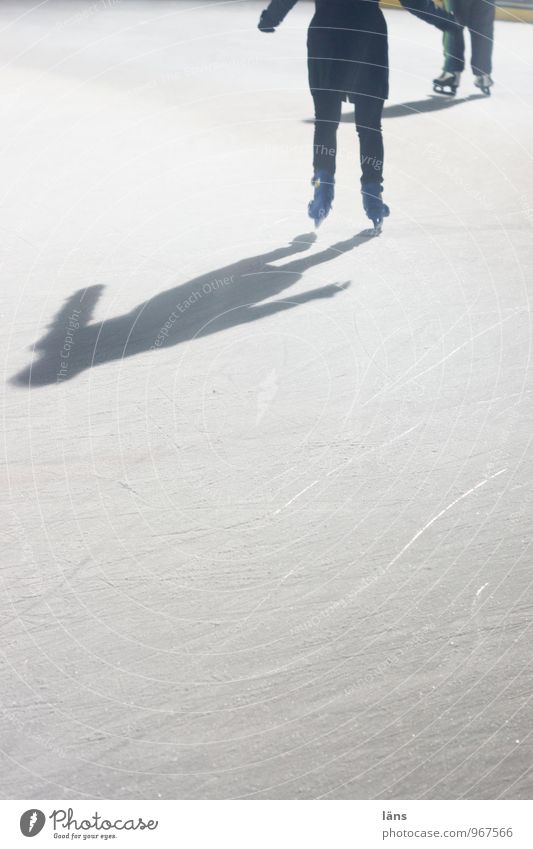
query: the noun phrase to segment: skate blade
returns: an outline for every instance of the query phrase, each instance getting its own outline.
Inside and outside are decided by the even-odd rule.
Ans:
[[[320,218],[313,218],[314,222],[315,229],[318,230],[323,223],[326,217],[325,215],[323,216],[318,217]]]
[[[437,85],[433,85],[433,91],[437,94],[451,97],[455,96],[457,91],[457,87],[444,87]]]
[[[329,211],[322,214],[320,214],[317,218],[313,215],[308,216],[314,221],[315,229],[318,229],[329,215]]]
[[[377,237],[382,233],[383,229],[383,221],[376,223],[373,227],[362,231],[361,235],[367,237]]]
[[[491,94],[491,89],[494,83],[492,83],[488,85],[483,85],[477,82],[474,82],[475,87],[476,87],[486,96],[490,96]]]

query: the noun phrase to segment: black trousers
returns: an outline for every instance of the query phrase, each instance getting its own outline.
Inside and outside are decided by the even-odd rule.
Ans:
[[[445,6],[449,11],[453,11],[461,25],[469,29],[471,41],[471,65],[474,75],[490,74],[492,70],[492,59],[495,6],[493,0],[445,0]],[[456,31],[444,33],[443,40],[445,56],[444,70],[452,72],[463,72],[465,64],[465,43],[462,28]]]
[[[382,184],[384,151],[381,122],[384,103],[383,99],[365,95],[355,95],[353,99],[355,104],[355,123],[359,139],[361,174],[361,182],[376,182]],[[313,164],[314,170],[324,170],[334,175],[336,167],[337,139],[337,131],[341,116],[341,106],[344,95],[334,91],[313,91],[315,114],[314,149]]]

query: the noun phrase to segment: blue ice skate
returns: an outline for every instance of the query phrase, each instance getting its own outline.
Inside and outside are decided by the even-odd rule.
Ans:
[[[382,189],[381,184],[376,182],[362,183],[362,189],[363,207],[368,218],[371,219],[374,225],[374,235],[378,235],[382,229],[383,219],[389,216],[390,210],[388,206],[383,202],[381,193]]]
[[[308,216],[313,219],[317,229],[329,213],[331,209],[334,196],[334,175],[323,170],[318,170],[315,174],[311,183],[315,190],[313,200],[308,203]]]

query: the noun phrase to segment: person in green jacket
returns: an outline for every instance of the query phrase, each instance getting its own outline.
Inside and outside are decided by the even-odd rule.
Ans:
[[[471,67],[475,78],[474,83],[484,94],[489,95],[493,82],[491,77],[495,10],[494,0],[444,0],[444,6],[447,11],[452,12],[461,26],[444,32],[443,38],[444,56],[444,66],[441,75],[433,80],[434,91],[440,94],[455,95],[460,84],[460,79],[465,66],[465,49],[464,28],[469,29],[471,42]]]

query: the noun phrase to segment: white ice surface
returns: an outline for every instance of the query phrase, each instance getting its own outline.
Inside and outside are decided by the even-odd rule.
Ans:
[[[432,99],[430,82],[441,66],[440,34],[403,12],[390,11],[391,95],[384,118],[386,198],[393,212],[380,239],[353,238],[366,227],[358,193],[355,134],[348,113],[342,125],[335,210],[312,244],[308,218],[312,107],[306,84],[305,29],[311,6],[299,3],[275,37],[255,31],[260,3],[2,1],[0,9],[2,343],[5,413],[5,512],[0,591],[1,630],[0,792],[6,797],[511,798],[531,798],[532,402],[530,293],[532,276],[533,29],[525,25],[497,23],[493,97],[476,99],[469,71],[456,100]],[[69,373],[56,382],[70,312],[82,293],[94,311],[88,327],[74,329]],[[172,312],[178,316],[160,348],[150,351]],[[270,265],[245,260],[275,252]]]

